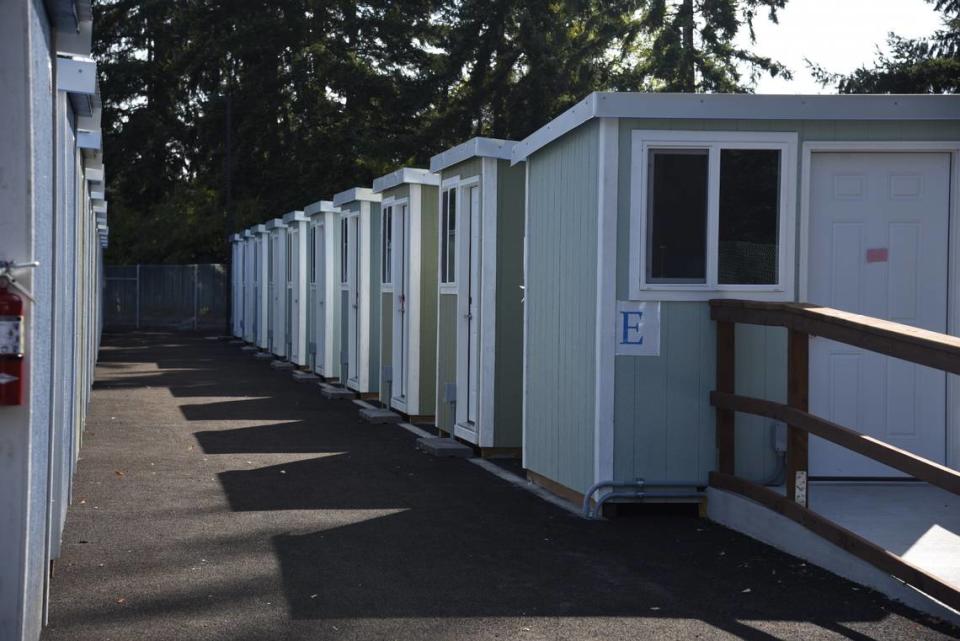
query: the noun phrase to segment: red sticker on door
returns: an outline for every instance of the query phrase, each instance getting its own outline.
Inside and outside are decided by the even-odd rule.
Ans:
[[[885,248],[871,248],[866,250],[866,262],[871,263],[888,262],[888,248],[884,247]]]

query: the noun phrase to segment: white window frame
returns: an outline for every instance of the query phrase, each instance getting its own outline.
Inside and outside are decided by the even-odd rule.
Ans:
[[[341,291],[345,291],[349,289],[349,257],[348,255],[349,241],[348,237],[349,225],[348,219],[352,213],[346,212],[341,214],[339,221],[340,228],[339,231],[340,235],[339,242],[340,259],[338,267],[338,279]]]
[[[387,215],[387,210],[390,210],[391,244],[393,239],[393,209],[401,203],[393,197],[384,199],[381,203],[380,216],[380,273],[379,275],[382,292],[393,292],[393,274],[394,270],[393,259],[393,252],[391,247],[389,269],[387,266],[386,245]],[[384,280],[384,271],[389,270],[389,280]]]
[[[773,301],[793,301],[795,294],[795,258],[796,252],[798,135],[794,132],[685,131],[670,130],[637,130],[632,132],[632,154],[630,206],[629,293],[631,299],[641,301],[704,301],[713,298],[742,298]],[[718,282],[720,167],[720,152],[724,149],[747,149],[778,150],[781,154],[778,251],[778,283],[757,285],[723,284]],[[646,266],[648,223],[648,159],[650,150],[669,150],[704,149],[708,151],[708,179],[706,259],[706,283],[646,283]]]
[[[439,234],[438,259],[438,273],[439,293],[444,294],[459,294],[458,280],[457,276],[460,251],[461,222],[460,217],[462,202],[462,191],[467,186],[479,183],[479,177],[477,176],[462,180],[459,174],[442,181],[438,201]],[[446,192],[453,190],[456,207],[456,226],[454,244],[454,267],[453,280],[445,283],[443,279],[445,266],[443,261],[444,255],[443,247],[448,238],[444,225],[443,208],[443,202]]]

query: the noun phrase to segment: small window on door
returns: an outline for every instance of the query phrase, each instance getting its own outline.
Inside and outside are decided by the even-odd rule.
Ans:
[[[285,250],[286,270],[286,278],[287,282],[293,281],[292,270],[293,259],[292,261],[293,235],[292,231],[286,234]]]
[[[455,284],[456,246],[456,225],[457,221],[456,200],[456,189],[452,188],[443,192],[441,203],[441,263],[440,268],[442,284]]]
[[[312,225],[309,227],[308,242],[308,254],[310,258],[309,269],[309,278],[308,282],[312,284],[316,283],[316,247],[317,227]]]
[[[383,209],[383,213],[381,221],[382,226],[381,233],[381,268],[382,284],[387,285],[391,284],[392,280],[392,207],[388,206]]]
[[[340,282],[345,285],[348,281],[348,222],[346,218],[341,218],[341,239],[340,246],[341,250],[340,263]]]

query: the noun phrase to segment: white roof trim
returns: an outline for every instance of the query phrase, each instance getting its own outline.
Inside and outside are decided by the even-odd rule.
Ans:
[[[233,242],[240,242],[242,238],[240,234],[234,234],[230,235],[230,241]]]
[[[266,230],[270,230],[282,228],[286,226],[281,218],[276,218],[269,221],[264,225]]]
[[[479,137],[475,137],[432,157],[430,164],[430,171],[437,173],[449,167],[474,157],[487,157],[507,160],[511,160],[516,141]]]
[[[311,217],[321,213],[339,213],[339,208],[335,207],[332,201],[324,200],[320,200],[305,206],[303,211],[306,216]]]
[[[730,94],[612,93],[594,92],[516,145],[511,159],[514,164],[525,160],[533,153],[593,118],[611,117],[616,118],[714,119],[762,120],[960,120],[960,96],[946,95],[776,95]]]
[[[267,229],[265,224],[257,224],[250,228],[253,234],[261,234],[266,233]]]
[[[374,193],[370,188],[356,187],[339,193],[334,196],[332,204],[336,207],[340,207],[344,204],[359,201],[381,202],[381,195]]]
[[[289,224],[296,221],[303,221],[307,220],[307,218],[302,210],[295,210],[283,215],[282,219],[285,224]]]
[[[405,184],[418,184],[439,186],[440,181],[439,176],[427,169],[417,168],[402,168],[395,171],[375,179],[373,183],[373,192],[380,193],[389,189]]]
[[[245,240],[252,238],[254,234],[251,227],[251,229],[247,229],[243,231],[242,235]]]

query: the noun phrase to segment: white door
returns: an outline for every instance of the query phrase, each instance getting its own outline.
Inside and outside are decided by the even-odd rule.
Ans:
[[[815,153],[811,162],[809,302],[940,332],[947,330],[948,226],[950,155],[942,153]],[[812,338],[810,360],[810,412],[929,459],[944,463],[946,434],[946,376],[942,372],[823,339]],[[813,436],[810,445],[810,474],[824,477],[873,477],[900,476],[899,472]]]
[[[313,248],[314,263],[312,272],[314,281],[313,285],[314,289],[313,299],[315,303],[313,312],[314,316],[315,370],[326,375],[325,369],[326,343],[325,339],[326,331],[326,282],[324,232],[324,226],[321,222],[314,227]]]
[[[359,216],[354,216],[348,219],[348,301],[349,305],[348,318],[348,381],[359,384],[360,325],[360,297],[359,276],[360,268],[359,245]]]
[[[458,350],[457,417],[459,426],[470,433],[460,435],[476,442],[480,387],[479,376],[480,276],[480,187],[473,186],[462,190],[458,240],[459,263],[458,278],[459,285],[458,308],[460,319],[458,338]]]
[[[277,270],[278,272],[277,258],[279,253],[277,232],[271,232],[269,239],[268,272],[267,297],[269,307],[267,311],[268,317],[268,347],[271,351],[275,351],[274,343],[275,337],[278,308],[278,303],[276,293],[276,282],[278,278]]]
[[[409,290],[409,233],[408,208],[405,203],[392,208],[392,236],[391,240],[392,254],[392,277],[394,289],[394,311],[392,356],[393,366],[393,398],[404,411],[407,403],[409,338],[408,318]]]

